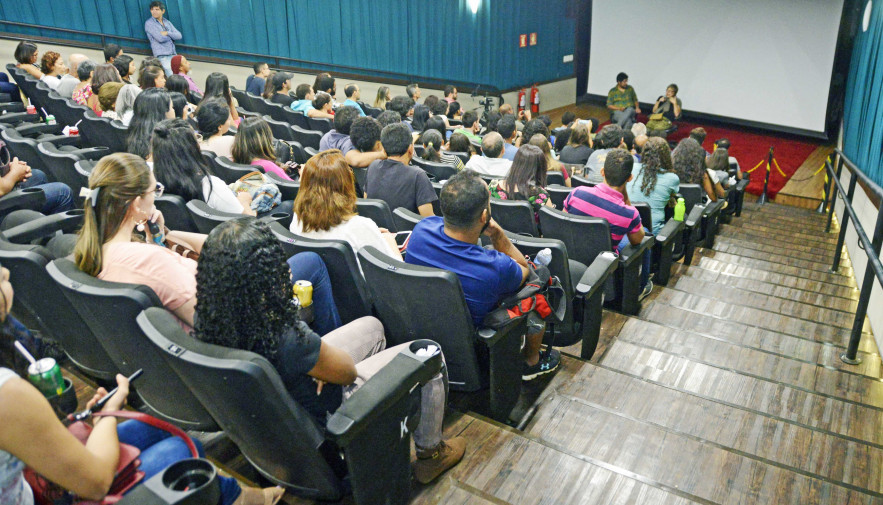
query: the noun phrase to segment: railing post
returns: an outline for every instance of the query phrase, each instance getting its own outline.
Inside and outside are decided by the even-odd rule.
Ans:
[[[841,259],[843,246],[844,246],[846,230],[848,226],[849,214],[845,212],[840,226],[840,230],[833,263],[830,272],[835,273],[839,271],[839,264]],[[849,205],[851,206],[857,182],[857,177],[855,173],[851,172],[850,184],[845,199],[844,205]]]
[[[835,211],[835,205],[838,192],[834,191],[833,180],[829,182],[831,185],[830,194],[830,205],[825,233],[830,233],[832,224],[833,215]],[[840,180],[843,164],[843,157],[838,154],[838,158],[836,174],[832,176]]]
[[[833,183],[830,178],[828,167],[831,167],[829,158],[825,160],[824,165],[825,171],[824,171],[826,180],[823,186],[823,200],[820,205],[817,209],[816,213],[822,214],[826,212],[829,197],[831,189],[831,186]]]
[[[872,265],[871,254],[879,258],[881,247],[881,243],[883,243],[883,208],[878,213],[875,229],[872,242],[872,251],[866,251],[869,257],[862,284],[861,290],[849,343],[846,353],[841,355],[841,360],[848,364],[855,365],[860,364],[862,360],[857,355],[870,296],[874,285],[875,274]]]

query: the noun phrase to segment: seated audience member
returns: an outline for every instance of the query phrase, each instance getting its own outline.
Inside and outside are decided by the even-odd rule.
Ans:
[[[115,58],[112,63],[119,73],[124,84],[132,84],[131,77],[135,74],[136,70],[134,61],[131,56],[123,54]]]
[[[572,184],[571,175],[565,166],[553,157],[551,150],[551,145],[548,139],[542,133],[537,133],[532,136],[528,143],[537,147],[542,151],[547,163],[547,172],[561,172],[564,179],[566,187],[571,187]]]
[[[439,103],[440,99],[435,95],[429,95],[424,99],[423,104],[423,105],[427,106],[430,110],[431,111],[434,106]]]
[[[386,105],[391,99],[391,95],[389,86],[380,86],[378,90],[373,106],[382,110],[386,110]]]
[[[315,102],[317,95],[309,85],[305,84],[298,85],[296,93],[299,99],[291,104],[291,108],[296,111],[301,112],[308,117],[317,118],[326,118],[333,119],[334,116],[330,112],[332,101],[330,95],[324,92],[324,96],[320,102],[321,108],[315,108]]]
[[[414,102],[408,96],[397,96],[388,102],[386,106],[388,110],[398,113],[402,121],[406,123],[408,127],[412,132],[414,131],[410,124],[406,122],[408,118],[413,112]]]
[[[41,80],[45,82],[50,79],[57,79],[54,77],[47,78],[37,65],[39,53],[36,44],[28,41],[22,41],[18,43],[14,52],[14,58],[16,61],[16,67],[26,72],[36,79]]]
[[[716,196],[720,198],[724,197],[724,190],[730,186],[729,165],[729,158],[728,151],[722,148],[718,148],[709,156],[705,160],[708,174],[715,189]],[[718,184],[721,187],[719,192],[717,189]],[[734,177],[733,184],[737,180]]]
[[[475,151],[469,138],[465,135],[461,133],[454,132],[452,133],[448,142],[448,151],[458,153],[463,152],[467,153],[471,156],[475,155]]]
[[[608,93],[606,104],[611,114],[611,122],[623,129],[630,129],[635,120],[637,115],[641,113],[639,102],[634,89],[628,82],[628,74],[621,72],[616,77],[617,85],[611,89]]]
[[[164,69],[161,67],[150,65],[141,69],[138,82],[139,86],[144,90],[151,88],[165,88],[166,76]]]
[[[410,131],[406,125],[397,122],[383,128],[381,135],[381,143],[388,158],[375,161],[368,167],[365,190],[367,198],[376,198],[386,201],[391,210],[401,207],[425,217],[433,215],[432,203],[438,199],[426,172],[419,168],[409,165],[414,153],[413,141]]]
[[[259,166],[264,173],[272,173],[285,180],[293,181],[292,177],[287,173],[285,169],[276,163],[276,157],[272,132],[266,121],[260,117],[247,117],[242,120],[234,138],[234,143],[231,151],[233,161],[240,164]]]
[[[424,133],[428,130],[436,130],[445,140],[447,132],[446,124],[444,120],[444,116],[433,116],[428,119],[425,122],[421,133]]]
[[[451,119],[460,120],[463,113],[459,102],[454,101],[454,102],[449,103],[448,108],[446,114],[449,120]]]
[[[633,133],[629,130],[623,130],[623,148],[635,157],[637,162],[641,161],[635,150],[635,137]]]
[[[365,246],[370,245],[391,257],[399,260],[403,259],[393,236],[388,230],[380,229],[371,219],[357,215],[356,202],[357,198],[353,174],[339,150],[333,149],[317,154],[308,160],[301,173],[301,186],[294,203],[294,214],[290,227],[290,232],[310,238],[343,240],[350,244],[356,253]]]
[[[64,212],[75,207],[70,187],[63,183],[57,182],[48,182],[47,176],[43,171],[29,167],[27,163],[15,157],[5,165],[0,165],[0,192],[0,197],[16,189],[39,188],[43,190],[45,201],[40,211],[45,215]],[[0,147],[0,160],[9,160],[8,150],[4,147]]]
[[[380,124],[381,128],[385,128],[387,126],[391,124],[395,124],[402,123],[402,119],[398,112],[387,110],[378,115],[377,120]]]
[[[524,126],[520,140],[520,145],[529,142],[531,138],[537,134],[541,134],[548,141],[550,141],[550,133],[548,128],[543,120],[536,118],[538,119],[529,120]]]
[[[478,156],[472,156],[466,165],[466,169],[470,169],[483,176],[493,178],[503,178],[508,174],[513,162],[502,157],[504,146],[504,142],[502,136],[496,132],[492,132],[484,136],[481,142],[482,155]]]
[[[430,108],[423,104],[415,104],[413,110],[413,115],[411,125],[414,132],[419,133],[425,129],[426,122],[430,117]]]
[[[267,80],[262,96],[274,103],[280,104],[285,107],[290,107],[295,99],[288,94],[291,90],[291,81],[292,75],[286,72],[280,72],[271,73]]]
[[[94,69],[91,81],[92,95],[88,100],[88,104],[96,114],[101,115],[101,110],[98,101],[98,95],[102,86],[106,83],[111,82],[123,83],[116,68],[111,64],[103,64],[98,66]]]
[[[478,134],[482,128],[478,117],[474,112],[468,111],[462,115],[462,126],[454,130],[455,133],[461,133],[474,142],[481,142],[482,138]]]
[[[701,127],[698,127],[691,130],[689,137],[693,139],[704,149],[703,145],[705,140],[707,136],[707,133],[705,129]],[[706,150],[705,152],[706,157],[711,155]]]
[[[504,140],[504,147],[503,158],[513,161],[518,149],[514,144],[518,136],[518,132],[516,128],[516,124],[515,117],[511,115],[501,116],[496,126],[496,131],[501,135]]]
[[[192,103],[198,103],[196,99],[192,95],[188,83],[181,75],[174,74],[167,77],[165,88],[170,92],[176,92],[184,96],[187,102]]]
[[[639,153],[641,153],[649,138],[646,134],[640,134],[635,136],[634,140],[634,144],[635,150]],[[641,157],[639,154],[636,159],[640,162],[641,161]]]
[[[365,114],[358,102],[360,99],[360,91],[359,87],[355,84],[348,84],[344,89],[345,94],[346,98],[342,105],[355,107],[358,111],[360,116],[365,116]]]
[[[562,116],[562,127],[567,128],[572,128],[577,119],[575,113],[571,111],[565,111]]]
[[[568,143],[570,139],[572,132],[572,128],[564,128],[557,130],[554,143],[553,148],[556,153],[561,153]]]
[[[151,56],[144,58],[141,62],[139,66],[138,73],[138,80],[140,83],[141,75],[146,68],[150,66],[154,66],[164,70],[163,64],[158,58]],[[165,70],[162,71],[165,72]]]
[[[191,117],[193,105],[189,103],[186,97],[182,93],[175,91],[169,91],[170,98],[172,102],[175,115],[175,118],[187,120]]]
[[[66,74],[68,70],[60,54],[52,51],[48,51],[42,56],[40,68],[44,75],[43,81],[52,89],[56,89],[60,83],[61,76]]]
[[[439,100],[435,105],[431,106],[431,112],[433,118],[438,118],[444,122],[445,129],[452,129],[447,116],[448,102],[443,100]]]
[[[350,128],[350,139],[352,144],[355,149],[362,153],[377,152],[382,152],[383,150],[380,140],[382,128],[377,120],[369,116],[355,118]]]
[[[346,403],[352,394],[410,344],[406,343],[384,350],[386,343],[381,322],[367,315],[321,337],[299,320],[296,309],[291,303],[290,278],[296,278],[285,264],[284,249],[265,223],[250,219],[236,219],[220,224],[208,237],[199,260],[197,296],[199,300],[194,336],[206,342],[258,353],[274,365],[292,398],[308,411],[319,427],[324,427],[330,414]],[[441,372],[421,386],[420,421],[413,433],[418,461],[414,466],[414,476],[420,483],[428,483],[459,462],[465,451],[465,438],[457,437],[445,442],[442,437],[442,426],[446,401],[446,384]],[[251,276],[238,274],[245,271],[254,272]]]
[[[640,136],[648,136],[648,129],[644,123],[637,122],[632,125],[631,130],[634,135],[635,135],[636,139]]]
[[[412,83],[407,86],[406,89],[407,96],[416,104],[421,96],[421,91],[418,84]]]
[[[453,272],[458,276],[473,323],[478,328],[487,314],[496,307],[501,299],[516,292],[527,279],[529,271],[525,257],[510,241],[500,227],[491,217],[488,187],[478,174],[470,170],[463,170],[448,180],[442,188],[440,201],[443,217],[429,217],[420,221],[411,234],[405,261],[411,264],[439,268]],[[525,361],[522,376],[525,381],[556,370],[560,363],[560,354],[556,349],[540,354],[545,325],[543,321],[530,315],[523,353]],[[477,245],[482,235],[488,236],[493,244],[493,251]]]
[[[511,104],[504,104],[499,107],[498,111],[502,116],[511,115],[515,116],[516,120],[516,127],[518,131],[522,131],[526,123],[527,122],[531,121],[531,111],[528,109],[519,110],[516,114]]]
[[[202,138],[199,144],[201,150],[214,152],[218,156],[224,156],[232,159],[232,147],[234,143],[234,137],[226,135],[232,125],[229,108],[222,98],[214,98],[207,101],[203,100],[197,110],[196,115],[198,131]]]
[[[258,96],[262,95],[266,83],[266,79],[270,73],[269,64],[262,62],[258,62],[253,65],[254,74],[249,76],[246,81],[245,91],[254,95]]]
[[[331,95],[325,92],[318,92],[312,102],[312,109],[322,115],[313,115],[311,110],[308,114],[309,117],[324,117],[333,119],[334,115],[333,106],[333,99]]]
[[[128,132],[127,141],[127,152],[141,157],[146,160],[151,160],[151,138],[155,126],[165,119],[174,118],[174,108],[168,93],[164,88],[149,88],[138,95],[134,102],[133,113]]]
[[[207,76],[205,90],[200,106],[208,100],[215,98],[220,98],[225,102],[228,107],[230,115],[234,125],[238,125],[240,119],[236,108],[239,104],[231,93],[228,79],[225,74],[218,72],[213,72]]]
[[[210,174],[206,159],[201,153],[194,132],[186,121],[178,119],[171,119],[159,123],[154,129],[151,145],[153,154],[153,171],[157,180],[164,185],[169,193],[182,197],[185,201],[196,200],[204,201],[209,207],[223,212],[255,216],[256,212],[251,209],[252,197],[247,191],[235,193],[219,178]]]
[[[458,92],[456,87],[451,85],[446,85],[444,89],[444,96],[443,100],[449,104],[455,102],[458,96]]]
[[[324,92],[328,94],[333,98],[336,94],[336,84],[335,79],[328,72],[324,72],[317,75],[316,79],[313,86],[313,90],[317,93]]]
[[[358,107],[344,106],[339,108],[333,119],[333,129],[324,134],[320,142],[320,150],[339,149],[351,167],[368,167],[373,161],[384,158],[383,152],[372,151],[364,152],[355,149],[350,135],[353,122],[360,117]]]
[[[728,163],[729,161],[728,174],[729,172],[729,167],[735,166],[736,173],[735,178],[731,178],[730,185],[732,185],[739,181],[743,180],[743,174],[737,158],[729,155],[729,150],[731,146],[731,142],[726,138],[722,138],[715,141],[716,150],[718,148],[726,149],[728,152]]]
[[[619,252],[629,244],[636,245],[642,243],[645,233],[638,210],[631,204],[625,184],[632,179],[632,170],[635,160],[626,150],[617,148],[610,151],[605,158],[605,162],[601,172],[604,182],[593,187],[581,186],[574,189],[564,201],[564,210],[572,214],[605,218],[609,225],[614,252]],[[649,280],[652,253],[649,249],[644,252],[640,278],[641,293],[639,299],[645,298],[652,291],[653,285]]]
[[[137,97],[142,91],[139,87],[133,84],[124,84],[120,90],[117,97],[117,101],[114,108],[116,113],[117,119],[125,125],[129,127],[134,113],[134,104]]]
[[[671,154],[673,167],[679,178],[681,184],[698,184],[703,188],[709,201],[714,201],[723,196],[724,191],[720,184],[712,181],[706,168],[706,154],[699,143],[693,137],[688,137],[681,140]]]
[[[202,95],[202,91],[190,76],[191,64],[183,55],[178,54],[172,57],[171,64],[172,75],[178,75],[182,77],[187,81],[189,89],[192,92]]]
[[[505,178],[492,181],[489,187],[491,197],[504,200],[526,201],[531,204],[536,214],[542,206],[554,207],[546,190],[547,159],[541,149],[536,146],[527,144],[519,148],[510,170]],[[538,215],[535,214],[535,218],[538,223]]]
[[[98,96],[99,105],[102,111],[102,117],[104,117],[112,120],[118,118],[115,111],[116,102],[120,91],[124,84],[115,82],[104,83],[99,91]]]
[[[666,89],[665,95],[659,97],[655,103],[652,110],[654,114],[660,113],[671,123],[680,119],[682,110],[682,103],[681,99],[677,97],[678,87],[676,84],[670,84]]]
[[[80,105],[88,105],[89,99],[93,96],[91,82],[95,66],[95,64],[89,59],[83,61],[78,65],[77,72],[80,82],[75,86],[72,92],[72,98],[74,102]]]
[[[69,67],[68,72],[61,77],[58,86],[54,89],[62,98],[71,98],[74,90],[80,82],[78,74],[78,67],[82,62],[87,60],[86,56],[78,53],[75,53],[70,55],[68,59]]]
[[[569,139],[566,146],[560,151],[559,160],[563,163],[585,165],[594,151],[592,141],[590,135],[588,125],[577,123],[572,126]]]
[[[591,183],[600,184],[604,182],[603,177],[600,172],[604,165],[608,154],[611,150],[619,148],[623,146],[623,131],[618,125],[610,124],[603,127],[594,138],[594,149],[585,165],[584,171],[584,175]]]
[[[0,433],[0,453],[3,463],[0,479],[4,484],[0,492],[0,502],[7,504],[34,504],[33,491],[23,475],[26,466],[59,486],[83,499],[101,500],[108,494],[117,466],[121,442],[132,445],[141,450],[139,470],[145,472],[142,483],[173,463],[191,457],[190,451],[183,440],[134,420],[122,422],[116,417],[95,418],[94,427],[85,443],[79,440],[59,421],[54,409],[41,392],[25,379],[26,368],[18,357],[15,344],[25,331],[16,329],[20,324],[8,313],[14,297],[14,290],[8,280],[10,272],[4,268],[0,273],[0,291],[5,299],[0,312],[0,416],[3,420],[3,429]],[[221,503],[239,505],[263,505],[281,497],[283,490],[279,488],[258,489],[241,486],[235,479],[218,475]],[[117,390],[101,410],[116,411],[124,409],[130,383],[123,375],[116,375]],[[91,407],[109,393],[100,387],[86,406]],[[194,439],[198,452],[204,457],[202,445]]]
[[[644,147],[642,154],[642,163],[635,164],[632,172],[633,178],[626,185],[627,193],[631,202],[645,202],[650,204],[654,235],[658,233],[665,223],[665,208],[673,203],[673,195],[679,191],[680,181],[672,166],[671,151],[666,140],[658,136],[648,140]]]
[[[462,161],[458,156],[444,152],[442,150],[448,146],[444,141],[441,133],[435,129],[427,129],[418,138],[417,143],[424,147],[423,153],[420,157],[425,160],[436,163],[443,163],[451,166],[457,169],[458,171],[463,169],[464,165]]]
[[[123,55],[123,49],[117,44],[112,43],[107,45],[103,49],[104,56],[105,58],[105,62],[109,64],[113,64],[117,58]]]

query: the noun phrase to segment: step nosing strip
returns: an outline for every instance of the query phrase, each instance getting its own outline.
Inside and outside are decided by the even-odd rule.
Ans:
[[[755,279],[704,267],[700,264],[691,264],[687,265],[683,265],[688,268],[693,267],[698,268],[730,277],[742,278],[753,281],[761,282],[775,286],[779,286],[790,289],[794,289],[810,293],[820,294],[818,290],[812,290],[784,285],[766,280]],[[783,276],[798,280],[804,280],[841,288],[852,290],[857,292],[858,288],[808,279],[786,274],[759,269],[742,265],[736,265],[736,266],[757,272]],[[858,302],[857,298],[850,298],[838,295],[824,295],[851,301]],[[703,257],[710,261],[716,261],[725,264],[723,261],[710,257]]]

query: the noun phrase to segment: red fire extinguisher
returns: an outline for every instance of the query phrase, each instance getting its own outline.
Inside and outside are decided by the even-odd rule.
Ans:
[[[535,83],[531,88],[530,98],[531,108],[531,113],[538,113],[539,111],[540,97],[538,88]]]
[[[525,97],[526,93],[525,89],[521,89],[518,94],[518,110],[519,112],[524,110],[525,108]]]

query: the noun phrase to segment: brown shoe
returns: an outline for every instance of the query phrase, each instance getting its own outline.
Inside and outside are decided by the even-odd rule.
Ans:
[[[446,441],[442,441],[439,445],[434,448],[426,450],[417,449],[417,460],[414,466],[414,476],[419,483],[428,484],[444,472],[457,464],[462,458],[465,452],[466,442],[464,437],[456,437]]]

